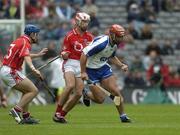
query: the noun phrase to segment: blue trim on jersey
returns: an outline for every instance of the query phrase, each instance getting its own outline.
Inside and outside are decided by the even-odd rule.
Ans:
[[[106,46],[107,44],[108,46],[108,40],[105,40],[105,41],[96,46],[90,50],[87,54],[87,56],[91,56],[96,54],[103,50]],[[96,42],[98,40],[97,38]],[[100,39],[100,38],[99,37],[99,39]]]
[[[93,43],[100,39],[102,36],[97,36],[99,37],[94,38]]]
[[[86,68],[86,71],[90,80],[94,83],[97,83],[104,79],[105,79],[112,75],[112,71],[110,66],[109,65],[105,65],[100,68],[96,69]]]

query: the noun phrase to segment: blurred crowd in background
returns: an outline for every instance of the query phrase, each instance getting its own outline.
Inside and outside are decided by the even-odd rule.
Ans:
[[[124,86],[131,87],[148,86],[150,85],[150,81],[154,73],[160,73],[163,82],[165,86],[180,87],[180,38],[176,34],[180,33],[175,29],[174,33],[163,28],[164,31],[159,34],[164,35],[164,38],[158,37],[157,38],[159,30],[162,25],[162,16],[166,17],[167,13],[170,17],[173,13],[179,14],[180,10],[180,1],[176,0],[111,0],[111,2],[117,3],[116,7],[123,10],[122,16],[125,14],[125,18],[121,18],[121,13],[119,14],[119,18],[126,23],[119,22],[119,24],[125,27],[127,32],[127,37],[125,42],[120,44],[117,53],[118,58],[129,64],[129,72],[125,73],[119,73],[117,67],[113,67],[118,80]],[[49,51],[42,59],[36,60],[33,62],[38,66],[44,64],[49,59],[59,54],[64,36],[74,25],[74,16],[77,12],[82,11],[87,13],[92,17],[89,25],[89,29],[95,37],[101,34],[106,34],[108,27],[104,27],[104,22],[102,18],[106,18],[106,15],[103,16],[103,9],[112,7],[106,5],[106,1],[100,0],[34,0],[25,0],[25,12],[26,23],[36,24],[41,28],[39,45],[34,47],[32,51],[36,51],[43,47],[48,47]],[[0,0],[0,19],[20,19],[20,0]],[[6,48],[1,46],[9,46],[2,41],[9,39],[7,33],[3,38],[2,34],[4,31],[0,29],[1,53],[1,58]],[[52,79],[53,81],[52,68],[46,68],[44,73],[49,83]],[[174,23],[172,19],[178,22],[175,17],[173,18],[169,18],[169,24]],[[113,18],[108,18],[112,25],[114,22]],[[113,9],[109,11],[113,17],[114,12]],[[58,68],[60,67],[53,67]]]

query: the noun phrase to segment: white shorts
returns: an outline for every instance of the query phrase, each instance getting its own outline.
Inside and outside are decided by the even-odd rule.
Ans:
[[[27,77],[23,74],[22,73],[22,72],[15,69],[13,69],[7,66],[3,65],[0,70],[0,74],[1,78],[4,82],[5,84],[11,87],[15,86],[17,84],[26,78]]]
[[[76,78],[77,77],[81,77],[80,65],[80,61],[79,60],[69,59],[66,61],[64,61],[62,66],[63,72],[73,72]]]

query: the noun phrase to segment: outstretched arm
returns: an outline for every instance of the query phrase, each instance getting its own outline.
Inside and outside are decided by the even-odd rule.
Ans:
[[[25,56],[24,59],[25,61],[32,71],[38,78],[43,79],[43,78],[39,70],[35,68],[32,62],[32,60],[30,56]]]
[[[47,54],[45,53],[49,50],[47,48],[43,48],[41,51],[35,54],[30,54],[31,59],[32,58],[35,58],[43,56],[45,54]]]
[[[109,59],[111,63],[112,63],[118,66],[119,67],[124,71],[128,71],[128,66],[120,61],[115,55],[114,57],[112,57]]]

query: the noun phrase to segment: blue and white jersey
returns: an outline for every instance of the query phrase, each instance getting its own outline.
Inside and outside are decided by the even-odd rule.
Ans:
[[[89,68],[96,69],[101,67],[109,63],[107,63],[107,62],[109,58],[114,56],[115,54],[116,48],[117,50],[117,45],[111,46],[109,42],[109,36],[105,35],[97,37],[88,45],[88,46],[83,49],[83,52],[88,58],[86,67]]]

